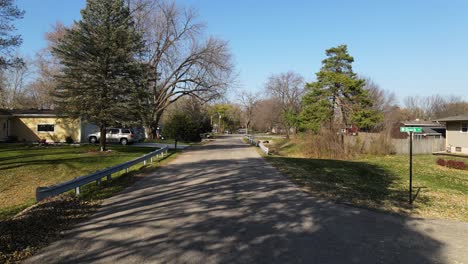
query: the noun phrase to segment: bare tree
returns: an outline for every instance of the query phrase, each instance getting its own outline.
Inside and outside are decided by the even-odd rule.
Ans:
[[[29,68],[24,64],[21,63],[10,67],[3,70],[0,74],[1,83],[0,96],[0,108],[12,109],[29,107],[27,100],[27,80],[31,72]]]
[[[244,123],[248,134],[250,129],[251,129],[253,124],[252,123],[257,110],[257,104],[259,100],[259,94],[256,94],[249,91],[242,91],[239,95],[239,99],[242,109]]]
[[[148,79],[144,86],[144,94],[139,99],[141,117],[147,131],[151,128],[157,126],[163,113],[168,106],[185,96],[191,96],[206,102],[221,97],[233,80],[233,65],[231,61],[231,55],[227,42],[213,37],[204,38],[204,25],[198,22],[193,9],[178,7],[174,1],[142,0],[133,0],[134,15],[139,29],[143,34],[146,44],[146,50],[142,51],[141,58],[142,63],[148,67],[149,71]]]
[[[36,53],[34,61],[35,74],[36,78],[31,83],[28,88],[34,107],[41,109],[50,109],[54,108],[54,99],[53,95],[57,85],[56,77],[60,72],[61,66],[57,59],[51,54],[51,51],[58,41],[63,38],[66,32],[66,28],[61,22],[57,22],[53,27],[53,29],[45,34],[45,38],[47,42],[47,46]]]
[[[407,118],[412,119],[419,119],[430,120],[454,115],[465,114],[467,112],[468,106],[467,108],[468,103],[464,101],[459,97],[453,96],[447,96],[445,97],[438,94],[424,97],[416,96],[409,96],[404,99],[404,108],[403,110]]]
[[[304,92],[304,81],[303,77],[293,71],[270,76],[265,87],[267,92],[278,104],[278,106],[281,110],[281,123],[286,132],[287,137],[289,138],[291,129],[296,127],[297,123],[297,118],[301,105],[301,99]]]
[[[257,130],[267,132],[271,132],[272,129],[281,123],[281,109],[278,107],[279,103],[275,99],[268,98],[260,100],[256,103],[256,109],[255,114],[253,117],[253,125]]]
[[[367,90],[372,101],[374,102],[372,108],[377,112],[383,114],[383,119],[381,123],[376,126],[376,129],[382,130],[385,129],[391,129],[391,128],[395,122],[402,121],[397,119],[400,119],[399,109],[397,106],[397,100],[395,94],[391,92],[381,89],[378,84],[369,78],[365,78],[365,84],[364,89]]]

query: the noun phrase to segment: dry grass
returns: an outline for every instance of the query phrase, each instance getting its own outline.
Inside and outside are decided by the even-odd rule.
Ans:
[[[340,202],[349,203],[359,206],[390,212],[421,217],[459,220],[468,222],[468,171],[464,171],[442,167],[436,164],[437,157],[430,155],[418,155],[414,157],[413,195],[417,195],[413,205],[408,205],[408,157],[404,155],[390,155],[382,156],[377,155],[360,157],[352,160],[320,159],[302,158],[300,149],[289,142],[283,142],[284,147],[278,153],[286,156],[271,156],[267,158],[273,165],[288,175],[293,181],[311,191],[316,195]]]

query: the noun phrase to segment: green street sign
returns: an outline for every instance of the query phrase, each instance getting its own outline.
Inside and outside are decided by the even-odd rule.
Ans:
[[[413,132],[420,133],[422,132],[422,128],[420,127],[400,127],[400,132]]]

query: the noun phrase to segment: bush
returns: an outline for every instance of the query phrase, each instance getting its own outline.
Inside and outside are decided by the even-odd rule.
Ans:
[[[69,144],[73,144],[74,142],[73,138],[71,136],[67,136],[65,139],[66,143]]]
[[[312,134],[306,134],[304,138],[304,144],[302,144],[300,150],[303,156],[310,158],[327,159],[346,159],[353,158],[357,154],[354,145],[345,144],[344,140],[344,136],[340,135],[333,131],[328,129],[321,129],[318,133]]]
[[[444,159],[440,159],[440,158],[435,162],[440,166],[446,166],[446,161]]]
[[[200,133],[206,132],[201,128],[204,125],[196,122],[187,114],[183,112],[177,112],[172,114],[166,124],[164,128],[163,134],[164,134],[170,138],[175,139],[180,141],[191,142],[197,142],[201,141]]]
[[[461,161],[460,161],[451,160],[447,161],[447,167],[456,169],[460,169],[462,170],[466,168],[466,167],[465,163]]]
[[[464,170],[468,168],[468,166],[462,161],[450,160],[438,159],[436,162],[438,165],[446,167],[455,169]]]
[[[18,137],[16,136],[8,136],[7,141],[7,143],[13,143],[18,142]]]

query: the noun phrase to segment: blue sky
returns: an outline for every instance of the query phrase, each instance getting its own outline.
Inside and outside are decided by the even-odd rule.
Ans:
[[[268,76],[272,74],[291,70],[299,73],[309,81],[314,80],[315,74],[320,68],[325,49],[340,44],[347,44],[351,55],[355,58],[354,68],[356,72],[371,78],[383,88],[394,92],[400,99],[408,95],[428,95],[437,93],[444,95],[457,95],[468,99],[468,14],[468,1],[460,0],[414,0],[410,1],[396,0],[377,1],[373,0],[286,1],[264,0],[253,1],[245,0],[220,1],[212,0],[179,0],[178,4],[195,7],[201,20],[207,24],[207,32],[229,41],[234,57],[241,87],[251,90],[261,90]],[[46,44],[43,39],[44,34],[57,20],[69,24],[80,17],[79,10],[85,6],[85,0],[17,0],[18,6],[26,11],[25,18],[17,23],[18,30],[23,36],[22,53],[31,56]]]

